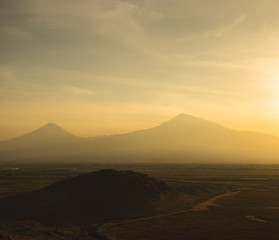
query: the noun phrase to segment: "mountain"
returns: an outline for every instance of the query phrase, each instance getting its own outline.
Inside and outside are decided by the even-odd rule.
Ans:
[[[279,155],[279,138],[274,136],[258,133],[232,130],[221,125],[203,119],[198,117],[194,117],[189,115],[182,114],[156,127],[144,130],[136,131],[131,133],[106,137],[98,139],[92,139],[90,151],[95,153],[96,156],[104,156],[103,153],[109,158],[116,158],[119,156],[123,159],[133,159],[138,160],[147,159],[152,160],[156,159],[160,162],[167,162],[171,161],[175,162],[204,161],[209,161],[218,162],[226,160],[232,162],[236,160],[240,161],[249,159],[256,161],[263,159],[276,159]]]
[[[0,157],[6,161],[15,160],[38,161],[36,160],[49,161],[88,161],[130,162],[154,161],[163,162],[236,162],[257,162],[264,161],[275,162],[279,157],[279,138],[274,136],[258,133],[232,130],[221,125],[193,116],[182,114],[156,127],[124,134],[90,138],[80,138],[72,135],[64,130],[53,124],[49,124],[33,132],[17,138],[2,142],[0,142]]]
[[[140,216],[147,214],[151,214],[171,209],[181,200],[187,201],[188,195],[183,193],[179,193],[169,187],[163,182],[138,172],[128,171],[118,171],[111,169],[102,170],[81,175],[58,182],[39,190],[4,199],[0,199],[0,205],[1,219],[23,220],[28,219],[38,220],[47,224],[88,224],[107,220]]]
[[[53,147],[62,144],[62,145],[70,143],[72,143],[79,140],[80,138],[75,136],[68,132],[63,129],[57,125],[53,123],[49,123],[36,130],[21,136],[8,140],[1,142],[0,143],[0,149],[12,149],[35,148],[44,148],[52,146]]]
[[[24,135],[15,138],[0,142],[0,157],[1,161],[5,161],[9,162],[14,161],[37,162],[44,161],[53,162],[59,159],[63,159],[62,162],[67,157],[76,152],[69,151],[72,149],[76,149],[76,147],[81,145],[87,139],[75,136],[53,123],[49,123],[44,126],[38,129]]]

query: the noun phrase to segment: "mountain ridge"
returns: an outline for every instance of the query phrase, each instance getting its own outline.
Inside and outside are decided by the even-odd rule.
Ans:
[[[178,116],[155,127],[123,134],[84,138],[75,136],[56,125],[52,123],[47,124],[40,128],[22,136],[5,142],[0,142],[0,157],[7,159],[39,159],[44,158],[55,159],[59,158],[70,159],[88,159],[88,161],[152,161],[152,159],[160,159],[164,162],[173,160],[181,162],[186,162],[190,159],[209,159],[210,162],[215,158],[231,159],[236,158],[240,161],[247,158],[254,159],[270,159],[274,162],[279,156],[279,138],[275,136],[260,133],[244,131],[239,131],[228,128],[214,122],[206,120],[202,118],[184,114],[179,114]]]
[[[259,134],[269,136],[275,137],[279,139],[279,136],[274,135],[262,132],[256,131],[238,130],[224,126],[221,124],[208,120],[205,119],[201,117],[189,115],[187,114],[181,113],[170,119],[156,126],[143,129],[135,130],[130,132],[117,134],[100,135],[85,137],[77,136],[69,132],[55,123],[51,122],[47,123],[40,127],[22,135],[10,138],[3,140],[0,141],[0,143],[5,142],[23,137],[27,135],[29,135],[42,130],[53,130],[51,131],[57,130],[61,132],[63,132],[69,136],[73,136],[79,138],[87,139],[98,138],[103,138],[112,136],[116,136],[125,135],[141,131],[149,130],[152,129],[167,125],[176,124],[180,122],[191,120],[191,121],[196,120],[197,120],[201,123],[206,123],[214,125],[218,127],[224,128],[228,130],[235,131],[243,133]]]

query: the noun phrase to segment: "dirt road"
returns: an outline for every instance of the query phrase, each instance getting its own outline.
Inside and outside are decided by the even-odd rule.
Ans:
[[[129,224],[138,222],[143,221],[151,220],[153,219],[171,216],[182,214],[193,211],[201,211],[208,210],[210,206],[219,206],[214,202],[219,199],[229,197],[233,195],[237,194],[241,191],[237,191],[235,192],[230,192],[218,195],[195,205],[191,208],[186,209],[178,211],[168,213],[152,216],[147,217],[143,217],[132,219],[125,220],[114,222],[105,223],[101,225],[91,225],[98,230],[97,231],[98,235],[100,235],[100,240],[116,240],[118,239],[114,237],[109,235],[109,230],[113,227],[125,224]]]

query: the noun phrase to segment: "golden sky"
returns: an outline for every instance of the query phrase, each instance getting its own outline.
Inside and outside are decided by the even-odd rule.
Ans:
[[[121,0],[0,0],[0,140],[20,135],[50,122],[54,122],[78,136],[92,136],[105,134],[122,133],[155,126],[181,113],[199,116],[235,129],[260,131],[279,135],[279,0],[273,0]]]

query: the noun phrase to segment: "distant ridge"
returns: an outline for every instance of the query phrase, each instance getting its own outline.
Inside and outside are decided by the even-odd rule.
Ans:
[[[151,162],[155,161],[160,162],[230,162],[251,162],[258,163],[262,161],[267,162],[277,163],[279,158],[279,138],[274,136],[258,133],[232,130],[221,125],[201,118],[184,114],[180,114],[174,118],[150,129],[140,130],[129,133],[109,136],[86,138],[77,137],[66,131],[55,124],[50,123],[30,133],[24,135],[20,137],[0,142],[0,159],[7,161],[40,161],[69,161],[73,162],[77,161],[98,162]]]
[[[111,169],[105,169],[99,171],[81,175],[58,182],[40,190],[23,194],[5,199],[0,199],[0,205],[1,219],[34,219],[49,224],[87,224],[107,220],[131,217],[154,213],[174,207],[173,200],[187,198],[186,194],[178,193],[163,182],[138,172],[128,171],[118,171]]]

